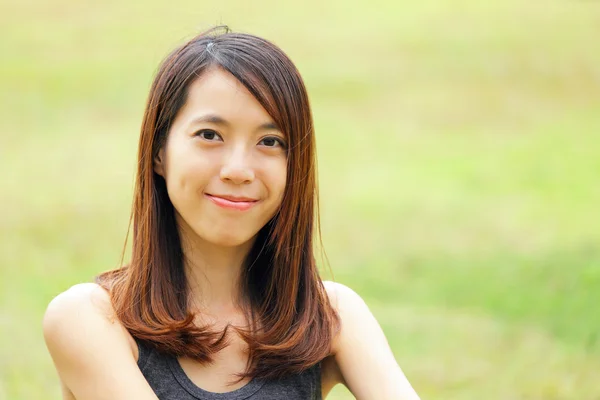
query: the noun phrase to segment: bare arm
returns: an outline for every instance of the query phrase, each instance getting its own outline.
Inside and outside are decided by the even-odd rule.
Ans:
[[[46,344],[58,373],[65,398],[74,398],[78,400],[125,400],[131,399],[148,400],[158,400],[139,369],[125,330],[118,320],[111,318],[113,314],[108,294],[96,284],[77,284],[52,300],[48,306],[43,319],[43,331]]]
[[[337,309],[340,315],[342,323],[341,331],[334,341],[333,348],[334,358],[341,373],[340,382],[346,385],[355,397],[359,400],[419,400],[418,396],[408,381],[397,363],[381,328],[365,303],[359,295],[346,286],[332,282],[324,282],[332,303]]]

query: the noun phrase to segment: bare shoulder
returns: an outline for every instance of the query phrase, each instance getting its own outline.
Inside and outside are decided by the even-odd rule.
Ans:
[[[353,300],[362,300],[360,296],[351,288],[341,283],[332,281],[323,281],[324,286],[329,296],[330,300],[336,300],[341,297],[342,301]]]
[[[418,399],[417,395],[400,368],[388,343],[387,339],[378,322],[363,299],[355,291],[344,285],[339,283],[324,281],[324,285],[332,305],[338,312],[341,322],[341,328],[339,333],[334,339],[332,345],[332,352],[334,356],[335,365],[329,368],[335,371],[339,371],[337,378],[333,383],[343,383],[357,399]]]
[[[45,313],[44,320],[52,321],[52,319],[57,317],[61,318],[68,317],[71,312],[86,309],[95,313],[102,313],[109,319],[112,309],[109,296],[106,290],[94,283],[81,283],[73,286],[61,293],[51,300]]]
[[[69,399],[73,398],[94,400],[99,399],[157,399],[137,365],[137,347],[131,336],[117,318],[111,303],[109,294],[99,285],[93,283],[77,284],[61,293],[51,300],[47,308],[42,321],[44,339],[59,376],[65,397]],[[103,388],[102,392],[97,391],[99,387]]]
[[[344,375],[342,369],[342,357],[344,353],[344,349],[347,348],[348,337],[352,337],[361,330],[360,323],[361,319],[364,320],[365,316],[365,312],[370,313],[364,301],[354,290],[343,284],[331,281],[322,281],[330,302],[340,317],[340,329],[333,338],[331,345],[331,356],[326,358],[322,365],[322,392],[324,396],[336,385],[340,383],[348,387],[347,379]]]
[[[323,281],[324,286],[332,305],[340,315],[342,322],[347,324],[360,318],[360,316],[371,315],[367,305],[360,295],[348,286],[337,282],[329,281]]]
[[[364,331],[366,327],[376,322],[366,303],[359,294],[349,287],[341,283],[330,281],[323,281],[324,286],[330,302],[339,315],[341,325],[340,330],[333,340],[332,345],[332,355],[336,354],[340,351],[348,336],[356,337],[357,334]]]
[[[79,341],[84,340],[81,333],[89,331],[92,326],[97,327],[101,326],[105,329],[109,329],[115,333],[112,337],[127,343],[137,361],[137,346],[133,338],[120,323],[113,309],[109,294],[105,289],[95,283],[81,283],[73,286],[58,295],[50,301],[44,314],[42,322],[44,337],[48,345],[61,346],[62,342],[72,344],[63,349],[73,348]],[[93,336],[95,332],[90,332]]]

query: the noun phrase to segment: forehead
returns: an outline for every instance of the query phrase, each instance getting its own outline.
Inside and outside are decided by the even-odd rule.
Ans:
[[[247,88],[230,73],[220,68],[210,68],[190,84],[186,101],[180,112],[180,123],[186,124],[196,117],[207,114],[216,114],[232,124],[253,124],[260,125],[266,122],[272,122],[272,118],[253,95],[249,92]]]

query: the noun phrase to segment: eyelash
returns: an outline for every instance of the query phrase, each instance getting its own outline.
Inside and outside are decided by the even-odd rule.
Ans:
[[[202,134],[205,133],[212,133],[216,136],[220,136],[216,131],[208,129],[204,129],[195,133],[194,136],[199,136],[200,138]],[[206,139],[204,140],[212,141],[214,140],[211,140]]]
[[[274,136],[268,136],[262,139],[261,138],[261,142],[268,139],[273,139],[277,142],[279,143],[280,147],[284,149],[286,148],[286,144],[281,138]],[[211,133],[215,135],[216,136],[220,137],[220,136],[216,131],[209,129],[204,129],[195,133],[194,136],[198,136],[202,138],[201,134],[206,133]],[[265,146],[273,148],[275,146]],[[209,141],[214,141],[207,139],[203,139]]]

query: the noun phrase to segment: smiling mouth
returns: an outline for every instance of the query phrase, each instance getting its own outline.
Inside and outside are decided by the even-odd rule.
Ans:
[[[205,196],[215,204],[220,207],[228,209],[232,209],[240,211],[244,211],[248,210],[254,206],[259,200],[252,199],[245,197],[224,196],[224,197],[209,194],[205,193]]]

